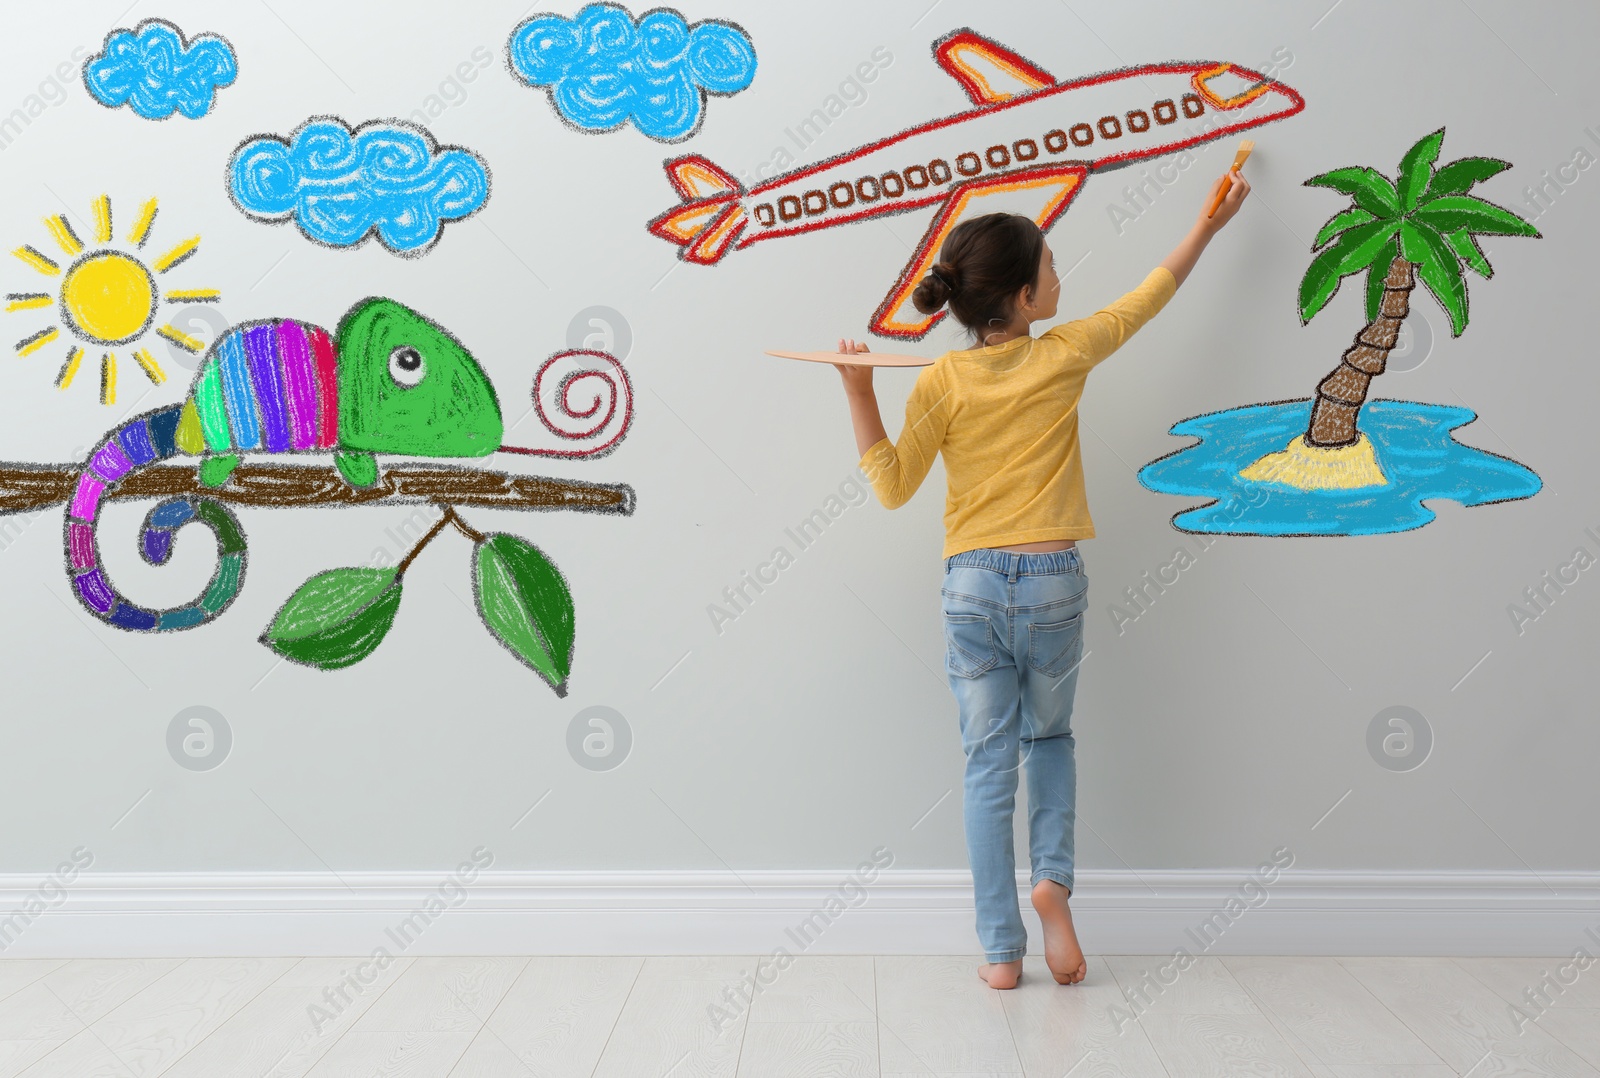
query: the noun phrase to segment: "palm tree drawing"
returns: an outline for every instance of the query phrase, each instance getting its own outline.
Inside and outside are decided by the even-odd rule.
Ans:
[[[1442,127],[1418,140],[1403,157],[1393,180],[1371,167],[1352,166],[1333,170],[1307,180],[1304,185],[1326,187],[1351,197],[1351,204],[1326,221],[1311,246],[1316,253],[1301,282],[1298,297],[1299,315],[1305,325],[1329,303],[1346,277],[1365,272],[1365,324],[1334,370],[1318,383],[1307,429],[1281,450],[1263,456],[1239,472],[1240,478],[1285,483],[1304,489],[1352,488],[1385,483],[1370,441],[1358,430],[1357,419],[1373,378],[1382,374],[1410,309],[1411,292],[1419,280],[1449,316],[1453,338],[1461,335],[1468,323],[1468,293],[1464,267],[1487,279],[1493,271],[1475,237],[1487,235],[1541,236],[1531,223],[1498,205],[1468,193],[1473,186],[1510,167],[1509,162],[1489,157],[1465,157],[1436,167],[1445,132]]]

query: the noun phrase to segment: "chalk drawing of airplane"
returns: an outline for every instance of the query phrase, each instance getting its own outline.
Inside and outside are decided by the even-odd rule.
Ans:
[[[1029,213],[1047,230],[1073,200],[1088,175],[1174,152],[1299,113],[1306,105],[1301,95],[1285,84],[1228,62],[1173,62],[1121,69],[1064,83],[1001,45],[965,28],[934,42],[934,60],[960,83],[976,106],[747,188],[700,154],[666,161],[667,174],[683,203],[650,222],[649,231],[680,246],[682,260],[708,265],[757,242],[928,206],[941,207],[900,277],[874,315],[869,329],[880,336],[920,339],[943,315],[924,316],[910,304],[910,295],[935,259],[945,236],[962,218],[1001,209]]]

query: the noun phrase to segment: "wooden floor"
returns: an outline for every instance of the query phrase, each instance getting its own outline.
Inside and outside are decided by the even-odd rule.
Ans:
[[[381,971],[356,959],[0,960],[0,1076],[244,1078],[267,1076],[450,1078],[738,1078],[1019,1075],[1027,1078],[1309,1076],[1325,1078],[1600,1076],[1600,965],[1592,966],[1538,1004],[1524,997],[1561,959],[1203,957],[1181,972],[1150,956],[1093,957],[1084,983],[1058,987],[1032,956],[1017,990],[995,992],[978,979],[974,957],[798,957],[743,1005],[736,990],[755,967],[752,958],[397,958]],[[727,1008],[720,1033],[709,1010],[714,1004]],[[1514,1002],[1536,1020],[1517,1025]]]

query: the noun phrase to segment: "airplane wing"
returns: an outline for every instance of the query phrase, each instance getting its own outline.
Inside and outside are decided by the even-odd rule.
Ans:
[[[974,104],[991,104],[1057,84],[1056,80],[1045,71],[989,38],[963,28],[934,43],[935,61],[961,84]]]
[[[911,295],[934,262],[948,233],[964,219],[992,212],[1014,212],[1029,215],[1046,231],[1070,204],[1088,174],[1086,166],[1070,162],[1015,171],[988,178],[978,178],[955,187],[929,227],[892,290],[874,314],[870,329],[876,335],[920,340],[947,312],[924,315],[911,304]]]
[[[909,297],[929,270],[950,230],[963,220],[993,211],[1025,213],[1046,230],[1068,206],[1087,175],[1085,166],[1063,163],[973,180],[954,188],[931,224],[896,283],[874,315],[870,330],[877,335],[920,340],[945,314],[924,316],[913,307]],[[975,105],[994,104],[1057,84],[1051,74],[993,40],[963,28],[934,43],[934,60],[961,85]]]

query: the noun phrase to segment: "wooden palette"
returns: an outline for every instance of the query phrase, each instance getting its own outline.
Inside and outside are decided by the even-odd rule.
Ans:
[[[934,359],[902,354],[867,352],[863,353],[842,353],[835,351],[801,351],[767,350],[765,354],[777,357],[823,363],[846,363],[854,365],[881,367],[920,367],[933,365]]]

